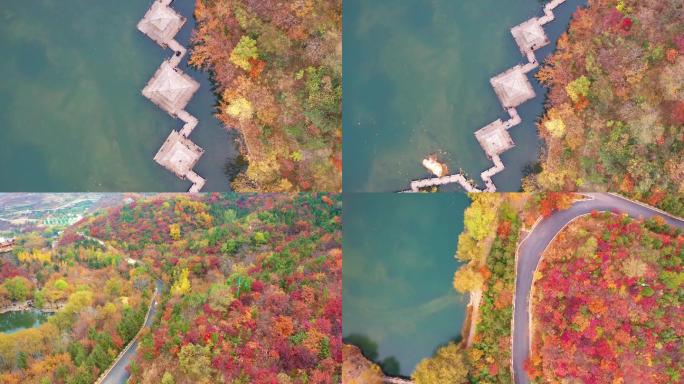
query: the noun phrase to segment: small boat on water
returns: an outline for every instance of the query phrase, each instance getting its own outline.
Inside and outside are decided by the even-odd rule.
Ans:
[[[439,162],[436,155],[431,155],[422,160],[422,165],[429,171],[433,174],[438,177],[442,177],[448,175],[449,172],[446,164]]]

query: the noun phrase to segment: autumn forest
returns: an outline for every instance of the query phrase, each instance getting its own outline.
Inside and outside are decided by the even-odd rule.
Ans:
[[[457,339],[447,340],[417,364],[410,377],[400,378],[418,384],[447,383],[508,383],[517,382],[549,383],[564,382],[593,383],[677,383],[682,381],[682,315],[684,310],[681,294],[684,283],[684,221],[621,196],[606,194],[580,194],[549,192],[540,194],[516,193],[470,194],[471,202],[463,214],[464,227],[458,236],[456,257],[460,265],[453,277],[454,295],[467,295],[466,318]],[[350,338],[344,348],[344,383],[383,383],[390,374],[386,364],[367,352],[367,344]]]
[[[684,384],[684,0],[122,0],[114,2],[0,0],[0,144],[0,384]]]
[[[232,171],[232,188],[238,192],[340,191],[342,164],[341,150],[342,128],[342,0],[329,0],[280,2],[268,0],[197,0],[195,12],[198,27],[194,37],[190,64],[211,71],[219,102],[217,117],[225,126],[239,130],[242,137],[241,149],[243,166]]]
[[[639,0],[590,0],[587,8],[581,8],[575,13],[568,32],[560,38],[556,52],[549,58],[537,76],[549,89],[546,114],[539,125],[539,133],[546,143],[541,159],[539,173],[531,175],[524,181],[525,189],[531,191],[608,191],[619,192],[679,215],[684,214],[684,130],[684,95],[681,85],[684,81],[684,27],[681,1]]]
[[[128,357],[120,352],[133,340],[137,348],[126,368],[129,383],[328,383],[339,382],[341,355],[341,295],[340,198],[326,195],[161,195],[136,198],[124,204],[95,211],[47,241],[44,233],[33,231],[20,235],[13,252],[2,254],[0,306],[6,309],[21,304],[54,313],[42,325],[8,334],[0,333],[0,383],[92,383],[98,379],[106,381],[117,372],[117,362]],[[155,285],[162,287],[157,296]]]

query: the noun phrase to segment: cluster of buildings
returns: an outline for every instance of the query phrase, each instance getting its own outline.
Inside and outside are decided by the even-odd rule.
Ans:
[[[12,251],[15,245],[15,240],[14,238],[10,238],[0,237],[0,253],[8,252]]]

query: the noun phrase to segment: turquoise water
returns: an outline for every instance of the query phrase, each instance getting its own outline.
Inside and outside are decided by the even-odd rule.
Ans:
[[[366,352],[376,350],[375,360],[381,362],[393,357],[394,363],[386,364],[387,373],[408,376],[421,359],[432,355],[437,347],[459,336],[464,319],[467,299],[452,289],[453,274],[460,264],[454,259],[458,237],[463,227],[463,211],[470,204],[464,193],[431,195],[387,194],[345,194],[344,227],[343,308],[343,333],[347,341],[365,346]]]
[[[0,333],[13,333],[25,329],[36,327],[45,322],[50,315],[40,311],[28,310],[30,311],[13,311],[0,314]]]
[[[427,154],[438,153],[454,172],[463,167],[468,175],[480,182],[479,173],[492,166],[472,133],[500,117],[508,118],[490,86],[489,79],[524,60],[510,34],[510,28],[541,13],[542,3],[538,0],[480,0],[476,1],[462,0],[344,0],[344,180],[345,191],[395,191],[407,188],[410,180],[428,175],[420,163]],[[539,144],[535,122],[543,110],[544,90],[534,80],[537,98],[518,108],[524,122],[509,131],[518,146],[501,156],[508,169],[493,178],[500,191],[518,191],[524,166],[538,159]],[[556,10],[557,20],[546,26],[548,37],[554,42],[566,28],[573,11],[587,0],[569,0]],[[537,52],[540,59],[552,51],[552,45]]]
[[[182,122],[172,118],[141,95],[141,90],[163,60],[171,54],[137,31],[136,24],[149,7],[150,1],[130,0],[93,2],[88,0],[3,0],[0,9],[0,49],[3,53],[0,69],[4,79],[0,83],[0,191],[183,191],[189,189],[190,182],[180,180],[156,164],[152,158],[173,128],[180,129]],[[231,138],[212,115],[215,102],[207,73],[191,73],[202,85],[187,109],[201,120],[190,138],[207,150],[196,169],[208,181],[205,190],[228,190],[228,180],[223,171],[224,165],[236,155]],[[190,18],[177,39],[187,45],[192,24],[192,0],[178,0],[172,4]]]

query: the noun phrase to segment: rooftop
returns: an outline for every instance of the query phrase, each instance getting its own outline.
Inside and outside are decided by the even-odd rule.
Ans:
[[[515,145],[512,139],[505,128],[504,123],[499,119],[479,130],[475,134],[476,138],[482,147],[490,158],[497,156],[501,153],[511,148]]]
[[[186,18],[179,14],[173,9],[164,3],[159,1],[155,1],[143,18],[137,25],[138,30],[145,34],[164,48],[171,39],[178,33],[186,21]]]
[[[542,26],[537,18],[532,18],[512,28],[511,32],[523,55],[525,55],[530,51],[536,50],[550,43]]]
[[[183,110],[200,86],[198,82],[191,77],[171,65],[168,61],[164,61],[143,90],[142,94],[165,111],[174,116],[179,112]]]
[[[204,150],[185,137],[173,130],[155,156],[154,161],[175,174],[182,179],[186,179],[188,174],[191,173],[193,168],[203,154]]]
[[[535,93],[526,75],[523,67],[518,65],[497,76],[490,79],[490,82],[494,89],[502,105],[506,108],[516,107],[521,104],[535,97]]]

